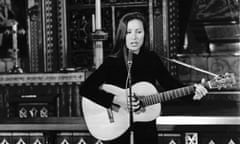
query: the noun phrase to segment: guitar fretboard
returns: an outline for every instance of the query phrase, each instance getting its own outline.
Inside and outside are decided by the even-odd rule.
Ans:
[[[196,88],[192,85],[193,86],[189,86],[176,89],[167,91],[160,93],[155,94],[143,97],[142,97],[141,101],[145,107],[146,106],[151,105],[167,101],[175,99],[181,97],[189,95],[194,93],[195,89]]]

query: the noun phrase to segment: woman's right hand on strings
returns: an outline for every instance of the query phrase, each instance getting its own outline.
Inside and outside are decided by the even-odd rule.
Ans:
[[[135,112],[139,111],[141,108],[141,104],[139,99],[134,95],[131,97],[129,95],[128,100],[128,108],[130,111],[130,105],[131,107],[130,102],[131,99],[129,98],[132,98],[132,102],[131,100],[132,104],[132,110]]]
[[[118,105],[123,108],[127,110],[130,110],[130,97],[125,95],[115,95],[113,101],[114,104]],[[136,96],[132,96],[132,109],[135,113],[136,112],[141,109],[141,106],[140,101]]]

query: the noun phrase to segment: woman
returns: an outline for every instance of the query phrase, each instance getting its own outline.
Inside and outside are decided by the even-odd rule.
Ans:
[[[113,50],[113,54],[106,58],[101,66],[91,75],[88,78],[81,86],[80,93],[84,96],[104,107],[109,108],[114,104],[121,106],[129,107],[129,100],[126,96],[120,95],[114,95],[105,91],[101,89],[102,84],[106,83],[114,85],[123,88],[127,87],[128,72],[129,66],[129,62],[132,63],[131,70],[131,80],[132,84],[139,82],[144,81],[148,82],[156,86],[156,81],[160,84],[163,89],[166,90],[178,88],[182,85],[172,77],[169,73],[164,67],[161,61],[158,57],[154,52],[148,50],[149,44],[148,39],[148,35],[146,23],[143,14],[136,12],[125,14],[121,19],[118,28],[116,38],[116,46]],[[135,144],[141,144],[146,143],[153,144],[157,144],[157,132],[156,128],[155,121],[150,121],[148,122],[135,122],[133,127],[134,131],[134,140]],[[126,144],[130,143],[129,135],[129,130],[123,134],[109,143],[114,144]],[[192,98],[199,99],[205,95],[208,91],[201,85],[196,83],[196,95]],[[133,104],[133,111],[138,112],[143,105],[141,105],[141,101],[134,96],[132,100]],[[132,58],[127,56],[132,53]]]

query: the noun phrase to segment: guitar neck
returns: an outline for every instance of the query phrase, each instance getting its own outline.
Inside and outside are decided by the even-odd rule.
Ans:
[[[172,100],[178,98],[189,95],[194,93],[195,89],[196,88],[192,85],[193,86],[189,86],[176,89],[163,92],[151,95],[146,96],[141,98],[141,102],[146,106],[155,104],[163,102]]]

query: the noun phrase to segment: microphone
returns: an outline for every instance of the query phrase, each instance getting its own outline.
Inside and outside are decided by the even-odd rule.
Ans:
[[[128,60],[127,61],[128,65],[132,64],[133,62],[132,58],[133,60],[133,55],[131,51],[129,51],[128,56]]]

